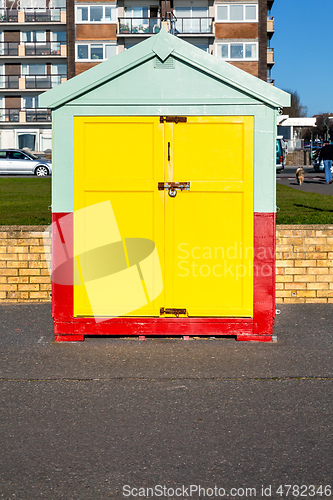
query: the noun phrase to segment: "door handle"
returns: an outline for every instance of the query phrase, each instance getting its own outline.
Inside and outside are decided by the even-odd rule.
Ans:
[[[173,182],[159,182],[158,185],[158,190],[166,190],[173,189],[182,190],[190,190],[190,182],[175,182],[171,181]]]
[[[170,147],[170,142],[168,142],[168,160],[169,162],[171,157],[170,154],[170,149],[171,145]]]

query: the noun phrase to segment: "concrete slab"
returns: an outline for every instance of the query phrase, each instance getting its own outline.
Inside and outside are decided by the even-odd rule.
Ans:
[[[281,315],[277,316],[275,330],[278,339],[278,343],[258,343],[236,342],[234,338],[209,339],[193,339],[184,342],[181,338],[162,339],[155,338],[140,342],[135,338],[89,337],[82,343],[53,343],[53,329],[49,304],[30,305],[20,304],[1,306],[0,344],[4,357],[0,367],[0,377],[11,379],[72,379],[155,378],[221,378],[322,377],[331,377],[333,372],[331,353],[331,336],[333,320],[333,304],[315,304],[281,305]]]
[[[143,488],[141,498],[289,498],[286,485],[304,486],[303,492],[312,493],[310,485],[327,487],[332,476],[332,434],[330,430],[332,415],[332,333],[333,305],[282,305],[275,329],[279,341],[273,344],[237,343],[234,339],[198,340],[152,339],[142,343],[135,339],[89,338],[83,343],[53,344],[50,304],[1,306],[0,346],[1,352],[1,404],[0,498],[34,500],[40,498],[89,500],[128,498],[138,498],[139,488]],[[332,496],[316,494],[310,498],[328,498]],[[159,486],[169,488],[161,496]],[[221,489],[212,496],[210,491],[216,487]]]

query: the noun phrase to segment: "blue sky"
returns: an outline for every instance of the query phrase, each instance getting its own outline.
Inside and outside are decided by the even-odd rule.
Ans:
[[[308,116],[325,112],[333,113],[333,0],[275,0],[272,10],[272,14],[275,18],[275,33],[272,38],[271,45],[275,51],[275,64],[272,71],[272,77],[275,81],[275,85],[279,88],[298,91],[302,104],[308,107]]]

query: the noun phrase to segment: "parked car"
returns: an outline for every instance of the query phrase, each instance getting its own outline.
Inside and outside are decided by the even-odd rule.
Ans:
[[[320,164],[319,161],[319,157],[321,149],[322,148],[318,148],[314,150],[313,149],[313,154],[312,161],[314,170],[318,172],[320,171],[324,171],[324,164],[322,160]]]
[[[283,138],[278,136],[276,142],[276,172],[280,172],[284,169],[285,159],[285,147]]]
[[[2,149],[0,152],[0,174],[17,174],[21,175],[23,174],[34,175],[42,177],[52,174],[52,166],[50,162],[38,158],[32,154],[22,150],[16,149]]]

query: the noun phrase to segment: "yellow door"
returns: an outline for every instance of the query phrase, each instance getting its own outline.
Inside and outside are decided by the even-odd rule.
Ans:
[[[253,117],[188,117],[186,122],[171,122],[161,123],[159,117],[76,117],[74,121],[74,243],[75,264],[74,316],[106,317],[111,316],[160,316],[162,309],[185,309],[188,316],[251,316],[253,299]],[[176,197],[170,197],[167,190],[159,190],[157,185],[161,183],[190,182],[190,190],[177,191]]]
[[[165,181],[190,182],[190,190],[178,191],[174,198],[166,194],[165,219],[166,264],[164,287],[166,308],[186,309],[189,316],[252,316],[253,307],[253,117],[188,117],[187,122],[167,123],[165,140],[168,148],[168,155]]]
[[[156,117],[74,117],[74,254],[76,258],[74,273],[74,315],[101,317],[133,315],[138,316],[158,316],[160,311],[161,295],[163,288],[162,274],[164,255],[164,194],[155,187],[164,176],[163,153],[163,126]]]

